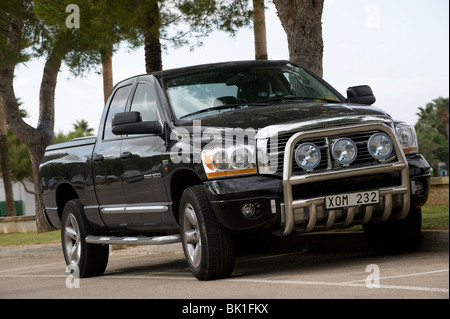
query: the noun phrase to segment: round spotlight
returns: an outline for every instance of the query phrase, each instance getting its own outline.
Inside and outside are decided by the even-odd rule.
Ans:
[[[312,170],[319,165],[321,158],[320,150],[317,146],[311,143],[304,143],[297,147],[295,154],[295,159],[298,166],[305,170],[309,171]]]
[[[340,138],[333,144],[332,151],[332,155],[335,160],[342,165],[346,166],[352,163],[356,159],[357,155],[357,147],[354,141],[348,138]]]
[[[391,154],[393,149],[393,145],[391,139],[384,133],[378,133],[371,136],[368,142],[368,150],[372,157],[378,160],[384,160],[388,158]]]

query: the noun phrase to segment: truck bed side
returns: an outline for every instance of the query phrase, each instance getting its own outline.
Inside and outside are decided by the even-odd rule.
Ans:
[[[86,138],[76,139],[69,142],[53,145],[48,147],[45,154],[40,168],[41,184],[46,216],[50,223],[55,227],[59,228],[61,216],[62,212],[67,201],[75,198],[79,198],[88,206],[97,207],[98,205],[94,187],[94,180],[92,174],[92,165],[91,160],[94,147],[96,141],[96,137],[88,137]],[[92,216],[95,220],[98,216]],[[98,215],[99,223],[101,221]]]

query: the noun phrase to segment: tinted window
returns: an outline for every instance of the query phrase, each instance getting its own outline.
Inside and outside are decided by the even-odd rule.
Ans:
[[[113,115],[117,113],[124,112],[129,94],[130,93],[131,85],[129,85],[118,89],[114,94],[113,98],[110,105],[105,124],[104,131],[103,139],[110,139],[118,137],[112,133],[112,128],[111,124]]]
[[[190,73],[183,73],[177,76],[172,76],[165,78],[165,83],[173,110],[177,118],[182,119],[194,118],[247,107],[256,107],[263,102],[269,103],[272,101],[279,104],[280,101],[296,99],[300,102],[308,102],[315,100],[325,99],[340,102],[340,100],[326,85],[303,69],[289,64],[265,64],[251,65],[226,66]]]
[[[154,121],[158,120],[157,115],[157,106],[153,89],[149,84],[138,84],[133,99],[131,107],[131,111],[136,111],[140,112],[142,117],[142,121]]]

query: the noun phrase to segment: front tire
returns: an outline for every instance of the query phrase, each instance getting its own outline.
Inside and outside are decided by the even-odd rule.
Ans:
[[[76,277],[83,278],[102,275],[106,268],[109,256],[109,245],[90,244],[86,243],[86,237],[92,233],[89,223],[84,214],[84,210],[80,201],[78,199],[67,202],[62,215],[61,226],[61,238],[64,257],[69,271]]]
[[[190,269],[194,276],[199,280],[210,280],[224,278],[231,276],[235,263],[234,240],[230,232],[221,225],[216,218],[203,187],[204,186],[193,186],[185,190],[182,196],[180,204],[180,220],[183,250]]]
[[[377,253],[384,254],[396,254],[413,252],[417,249],[420,243],[421,235],[422,217],[421,208],[411,208],[408,215],[402,220],[391,220],[379,223],[371,223],[363,225],[364,232],[370,244]]]

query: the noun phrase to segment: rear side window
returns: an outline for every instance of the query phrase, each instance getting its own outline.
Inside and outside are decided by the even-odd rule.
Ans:
[[[103,139],[112,139],[117,137],[112,132],[112,128],[111,124],[113,115],[117,113],[124,112],[129,94],[130,93],[131,85],[130,85],[119,88],[115,93],[112,100],[110,105],[105,124],[104,129]]]

